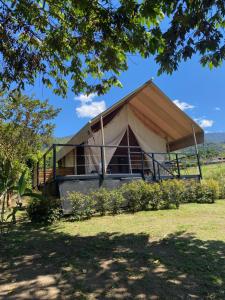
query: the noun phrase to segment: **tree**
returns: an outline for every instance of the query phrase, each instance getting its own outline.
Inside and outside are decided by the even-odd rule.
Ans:
[[[68,79],[72,80],[73,84],[72,89],[75,94],[96,92],[100,94],[104,93],[113,85],[121,86],[118,77],[121,71],[127,70],[127,55],[139,53],[145,58],[154,55],[156,60],[159,64],[159,73],[165,72],[170,73],[177,69],[181,60],[186,60],[196,53],[200,54],[200,61],[202,65],[217,66],[224,60],[225,54],[224,35],[225,17],[225,2],[221,0],[121,0],[117,1],[109,0],[84,0],[80,1],[48,0],[17,0],[0,1],[0,51],[3,62],[0,68],[0,81],[3,89],[11,90],[15,86],[22,89],[27,84],[33,84],[37,76],[41,77],[43,84],[52,88],[55,93],[65,96],[68,88]]]
[[[0,227],[3,226],[3,230],[7,222],[13,223],[16,221],[15,216],[21,202],[22,197],[27,196],[38,197],[41,195],[33,194],[28,188],[30,184],[30,178],[28,170],[28,161],[37,159],[37,152],[43,149],[43,145],[48,143],[51,138],[54,125],[52,124],[52,120],[60,110],[54,108],[46,101],[41,101],[32,97],[25,96],[18,93],[14,93],[9,97],[4,97],[0,98]],[[10,209],[9,205],[10,199],[12,195],[17,198],[16,205]]]
[[[17,162],[18,164],[25,163],[35,155],[37,154],[38,150],[41,150],[51,137],[54,126],[52,123],[52,119],[58,114],[59,110],[53,108],[53,106],[49,105],[48,101],[41,101],[32,97],[30,98],[27,96],[16,93],[9,97],[4,97],[0,98],[0,152],[1,156],[8,159],[12,162]]]

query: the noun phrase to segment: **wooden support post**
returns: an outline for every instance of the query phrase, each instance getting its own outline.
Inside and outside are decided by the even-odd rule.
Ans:
[[[202,179],[202,173],[200,159],[198,148],[196,136],[194,126],[192,125],[193,136],[194,140],[195,148],[197,160],[199,173],[200,179]]]
[[[153,180],[156,181],[156,173],[155,162],[154,153],[152,153],[152,158],[153,172]]]
[[[129,169],[129,173],[132,174],[132,166],[131,162],[130,149],[129,134],[129,125],[127,128],[127,141],[128,151],[128,155]]]
[[[102,140],[102,144],[103,148],[102,146],[101,151],[103,151],[102,154],[102,160],[103,164],[102,167],[104,164],[104,175],[106,172],[106,163],[105,165],[106,159],[105,149],[104,145],[105,147],[105,143],[104,128],[103,118],[102,114],[100,120],[101,126],[101,130]]]
[[[53,180],[56,180],[56,146],[57,145],[53,144]]]
[[[180,168],[178,155],[176,152],[176,157],[177,169],[178,177],[179,179],[181,174],[180,173]]]
[[[159,164],[157,164],[158,176],[159,180],[161,180],[160,172],[160,168]]]
[[[144,171],[145,173],[144,168],[144,154],[142,149],[141,151],[141,158],[142,172],[142,177],[144,181],[145,179],[145,174]]]
[[[102,177],[104,180],[105,174],[105,167],[104,152],[104,147],[102,146],[100,147],[101,153],[101,159],[102,173]]]
[[[168,155],[169,159],[169,162],[171,160],[170,149],[168,138],[166,137],[167,144],[166,145]]]

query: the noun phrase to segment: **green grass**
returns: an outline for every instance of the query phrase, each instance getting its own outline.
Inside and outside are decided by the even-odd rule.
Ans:
[[[220,164],[204,165],[202,167],[203,178],[208,179],[213,179],[217,180],[222,178],[224,177],[225,179],[225,163],[218,163]]]
[[[56,224],[46,227],[35,227],[28,223],[22,222],[7,236],[1,240],[0,255],[0,299],[124,299],[225,299],[225,201],[221,200],[213,204],[191,204],[181,205],[180,210],[168,210],[152,212],[143,212],[113,216],[97,217],[87,221],[70,223],[62,221]]]

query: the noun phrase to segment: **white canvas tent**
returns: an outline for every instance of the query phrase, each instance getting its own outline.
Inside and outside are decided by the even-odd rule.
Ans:
[[[173,103],[152,81],[148,81],[139,88],[90,121],[75,135],[71,139],[68,144],[102,145],[104,133],[104,145],[115,146],[111,148],[104,148],[106,169],[109,164],[117,148],[120,144],[124,136],[130,129],[141,149],[148,153],[164,153],[169,151],[173,151],[190,146],[195,145],[195,137],[197,143],[202,143],[204,140],[204,133],[201,127],[188,116]],[[86,174],[90,173],[94,171],[98,172],[101,167],[100,148],[94,147],[85,147],[85,156]],[[74,164],[76,154],[73,146],[64,146],[57,154],[57,162],[63,161],[65,167],[73,163]]]

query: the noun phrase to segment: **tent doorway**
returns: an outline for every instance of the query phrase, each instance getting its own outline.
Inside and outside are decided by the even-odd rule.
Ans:
[[[141,163],[141,150],[136,138],[133,132],[129,126],[123,137],[110,162],[109,163],[107,170],[108,173],[114,174],[139,173],[140,173],[142,168]],[[126,146],[132,146],[132,148],[127,149],[129,148]]]

